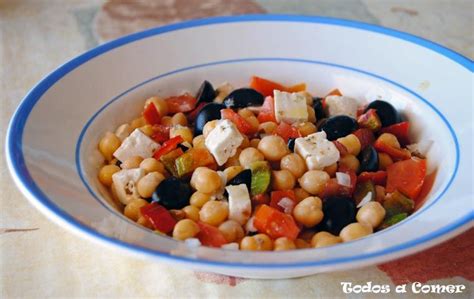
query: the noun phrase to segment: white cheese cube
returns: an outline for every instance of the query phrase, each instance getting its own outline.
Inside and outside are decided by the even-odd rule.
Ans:
[[[140,168],[136,168],[132,169],[125,169],[118,172],[112,175],[112,178],[116,194],[121,203],[128,204],[132,200],[136,198],[140,198],[136,187],[136,183],[145,175],[145,171]]]
[[[303,138],[304,137],[295,139],[295,152],[304,158],[307,166],[309,170],[320,170],[337,162],[340,158],[340,154],[337,148],[332,142],[327,140],[325,131],[314,133]]]
[[[140,129],[135,129],[122,143],[120,147],[113,154],[115,158],[122,162],[134,156],[139,156],[143,158],[150,158],[156,150],[160,148],[160,145],[156,142],[143,133]]]
[[[214,157],[219,166],[223,165],[230,157],[234,156],[238,148],[241,144],[244,139],[236,127],[231,121],[227,120],[219,120],[215,128],[209,133],[205,140],[205,145],[210,152]]]
[[[340,96],[334,95],[332,96],[326,96],[325,100],[326,105],[329,116],[342,115],[346,115],[355,118],[357,117],[358,101],[353,98],[346,96]]]
[[[306,97],[301,93],[291,93],[274,90],[274,99],[275,115],[278,122],[284,121],[288,123],[303,122],[308,121],[308,114],[306,101]]]
[[[246,184],[241,184],[239,185],[232,185],[225,187],[228,193],[229,211],[229,219],[234,220],[243,225],[247,222],[251,214],[251,202],[248,190]]]

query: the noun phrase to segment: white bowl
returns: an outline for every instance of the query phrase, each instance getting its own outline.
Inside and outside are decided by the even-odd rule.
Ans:
[[[153,260],[184,265],[190,268],[238,276],[260,278],[287,278],[384,262],[419,251],[454,236],[472,226],[473,210],[472,193],[472,102],[473,62],[446,48],[414,36],[381,27],[355,22],[328,18],[274,15],[254,15],[196,20],[153,29],[130,35],[97,47],[64,64],[37,84],[25,98],[12,118],[8,132],[6,150],[9,168],[19,188],[36,207],[57,223],[93,241]],[[188,248],[182,243],[155,234],[127,220],[108,203],[108,196],[97,180],[98,165],[100,158],[96,144],[103,133],[138,115],[146,97],[157,94],[165,96],[178,93],[185,89],[195,92],[204,78],[216,84],[227,80],[235,86],[245,86],[253,74],[288,83],[306,82],[313,93],[323,95],[332,88],[340,88],[344,94],[358,98],[362,102],[379,95],[403,111],[413,124],[413,137],[417,140],[431,140],[435,142],[428,156],[430,168],[438,171],[434,185],[424,205],[406,220],[372,236],[326,249],[312,249],[287,252],[244,252],[206,248]]]

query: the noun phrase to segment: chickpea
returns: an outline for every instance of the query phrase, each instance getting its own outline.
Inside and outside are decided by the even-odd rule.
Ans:
[[[251,117],[251,116],[255,116],[253,112],[249,109],[247,108],[243,108],[238,111],[238,114],[244,118]]]
[[[342,239],[340,237],[336,236],[324,231],[317,233],[312,237],[311,244],[312,247],[317,248],[329,246],[334,245],[340,243],[342,243]]]
[[[221,188],[222,181],[216,171],[210,169],[206,167],[198,167],[193,173],[190,182],[192,187],[198,191],[205,193],[211,194],[215,192]]]
[[[191,143],[193,140],[193,134],[190,128],[179,125],[171,128],[170,133],[170,138],[173,138],[177,136],[181,136],[182,137],[184,141]]]
[[[349,135],[337,139],[337,141],[343,145],[346,149],[349,155],[350,154],[356,156],[360,153],[361,149],[361,144],[357,136],[353,134],[349,134]]]
[[[295,188],[294,191],[297,203],[298,202],[299,202],[306,198],[310,196],[310,194],[303,189],[301,188]]]
[[[328,174],[330,177],[334,177],[336,172],[337,172],[338,165],[337,162],[333,164],[324,168],[323,170],[328,173]]]
[[[290,153],[282,158],[280,162],[280,168],[283,170],[287,170],[291,172],[295,178],[299,178],[303,175],[306,170],[306,164],[303,158],[297,154],[293,153]]]
[[[265,122],[260,124],[259,127],[259,132],[261,132],[268,135],[273,134],[276,129],[278,125],[274,122],[270,122]]]
[[[165,179],[164,175],[158,172],[150,172],[140,179],[137,183],[137,190],[139,195],[144,198],[151,198],[153,193],[160,183]]]
[[[343,166],[356,172],[357,172],[360,166],[360,163],[356,156],[352,155],[351,153],[340,158],[339,162],[339,166]]]
[[[312,227],[318,224],[322,221],[323,217],[322,206],[322,200],[318,197],[307,197],[307,198],[298,203],[294,208],[293,215],[296,221],[302,224],[307,227]]]
[[[134,221],[138,220],[141,214],[140,213],[140,208],[145,206],[149,203],[145,200],[140,198],[136,198],[131,201],[125,206],[124,211],[124,215],[128,218]]]
[[[180,221],[181,220],[186,219],[186,214],[183,210],[177,209],[170,209],[169,211],[171,215],[176,221]]]
[[[375,186],[376,197],[376,201],[379,202],[383,203],[383,202],[385,199],[386,192],[385,191],[385,187],[378,185]]]
[[[154,131],[152,125],[148,124],[146,125],[145,125],[139,128],[141,132],[145,134],[145,135],[149,137],[153,135],[154,133]]]
[[[173,125],[172,120],[173,119],[169,116],[165,116],[161,118],[161,124],[167,126],[171,126]]]
[[[203,136],[206,137],[207,137],[212,130],[217,126],[218,120],[213,120],[206,123],[203,128]]]
[[[142,116],[131,121],[130,126],[132,130],[132,131],[145,125],[146,125],[146,122],[144,118]]]
[[[313,99],[311,94],[307,91],[301,91],[297,93],[300,94],[304,96],[306,101],[306,103],[309,107],[310,106],[313,104]]]
[[[287,146],[284,140],[280,136],[274,135],[269,135],[271,136],[266,136],[262,138],[258,146],[258,150],[263,154],[266,160],[271,161],[278,161],[286,155],[289,151]]]
[[[167,115],[168,113],[168,106],[166,101],[156,96],[152,96],[145,101],[145,107],[146,107],[151,103],[153,103],[160,116],[163,117]]]
[[[190,219],[197,222],[198,221],[200,220],[199,215],[199,209],[195,206],[191,205],[189,205],[185,207],[181,210],[185,213],[185,217],[188,219]]]
[[[179,240],[184,240],[190,238],[192,238],[197,235],[200,231],[200,229],[197,223],[190,219],[184,219],[177,222],[173,230],[173,238]]]
[[[161,162],[154,158],[146,158],[140,163],[139,167],[143,169],[145,172],[146,173],[155,172],[159,172],[163,174],[165,173],[165,168],[163,164]]]
[[[121,168],[124,169],[128,169],[139,168],[140,165],[143,160],[143,158],[139,156],[132,156],[126,160],[121,164]]]
[[[200,208],[207,202],[211,199],[211,198],[210,194],[203,193],[198,191],[195,191],[191,196],[190,200],[190,204],[198,208]]]
[[[277,171],[272,171],[272,182],[273,190],[286,190],[293,189],[296,182],[295,178],[291,172],[287,170],[281,170]]]
[[[297,128],[302,136],[305,137],[318,131],[315,125],[311,122],[304,122],[300,124],[299,124]]]
[[[119,167],[115,165],[105,165],[100,169],[98,177],[100,182],[104,185],[108,187],[111,187],[112,183],[113,183],[112,176],[115,173],[119,171],[120,171],[120,167]]]
[[[316,195],[320,194],[323,191],[326,184],[329,180],[330,178],[328,174],[326,172],[318,170],[310,170],[305,173],[298,181],[301,187],[306,191],[311,194]]]
[[[120,147],[121,143],[120,139],[114,134],[108,131],[100,141],[99,144],[99,150],[106,160],[109,161],[113,159],[113,153]]]
[[[257,235],[249,237],[250,236],[244,237],[241,241],[240,246],[241,250],[253,250],[257,251],[268,250],[272,250],[273,248],[272,240],[265,234],[257,234]]]
[[[257,118],[253,115],[252,116],[246,117],[245,120],[249,123],[252,128],[253,133],[254,132],[258,132],[260,123],[259,122]]]
[[[311,106],[307,105],[308,121],[312,123],[316,123],[317,120],[316,117],[315,111]]]
[[[188,124],[186,116],[181,112],[174,114],[171,119],[171,121],[172,125],[176,126],[178,125],[183,126],[187,126]]]
[[[239,156],[239,162],[242,167],[247,168],[249,167],[252,162],[259,161],[263,161],[264,157],[262,153],[258,150],[252,147],[248,147],[248,148],[242,150]]]
[[[343,241],[344,242],[346,242],[361,238],[368,235],[372,233],[373,231],[372,227],[366,224],[362,224],[357,222],[356,223],[352,223],[348,225],[342,229],[339,235]]]
[[[388,133],[383,133],[383,134],[379,136],[377,140],[389,146],[397,148],[400,148],[400,145],[398,140],[395,135]]]
[[[250,141],[250,146],[254,148],[258,148],[258,143],[259,145],[260,140],[259,138],[255,138],[251,140]]]
[[[311,248],[310,244],[309,244],[304,240],[299,238],[294,241],[294,242],[297,249],[302,249]]]
[[[113,159],[109,161],[109,165],[114,165],[119,166],[117,165],[119,161],[117,160],[119,159],[114,158]]]
[[[202,135],[198,135],[193,138],[192,144],[194,148],[206,148],[205,143],[205,137]]]
[[[131,126],[127,123],[125,123],[118,127],[116,131],[115,130],[115,135],[122,141],[131,134],[132,130]]]
[[[250,142],[248,137],[245,135],[241,136],[243,137],[243,140],[239,147],[242,150],[249,147],[250,146]]]
[[[221,233],[222,233],[224,237],[229,243],[233,242],[237,242],[241,240],[245,235],[245,233],[241,225],[237,222],[233,220],[228,220],[220,224],[218,228]]]
[[[227,167],[236,166],[240,166],[239,158],[241,153],[242,149],[238,148],[235,155],[229,158],[224,165],[227,169]]]
[[[378,227],[382,222],[385,216],[386,212],[382,205],[379,202],[373,201],[367,203],[361,207],[357,213],[356,218],[359,223],[364,223],[369,225],[373,228]]]
[[[244,170],[245,169],[241,166],[233,166],[229,167],[224,170],[224,175],[225,173],[226,177],[227,182],[231,180],[238,174]]]
[[[274,241],[274,250],[276,251],[291,250],[296,249],[296,247],[295,243],[291,239],[284,237],[280,237]]]
[[[227,219],[229,213],[228,204],[222,201],[207,201],[202,207],[199,213],[200,219],[204,222],[214,226],[218,226]]]
[[[378,153],[379,163],[379,169],[382,170],[386,170],[389,165],[393,164],[393,160],[392,159],[388,154],[384,153]]]

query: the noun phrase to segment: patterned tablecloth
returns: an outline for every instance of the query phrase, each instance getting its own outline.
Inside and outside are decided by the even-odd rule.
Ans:
[[[247,298],[254,297],[277,298],[361,297],[356,294],[345,295],[340,283],[388,285],[392,291],[388,296],[435,298],[446,296],[431,294],[414,295],[409,288],[404,295],[395,295],[395,285],[417,282],[432,284],[462,284],[467,288],[455,297],[472,299],[474,283],[474,229],[436,247],[406,258],[385,264],[349,271],[339,272],[286,280],[250,280],[196,272],[131,257],[86,241],[53,224],[31,206],[13,184],[7,170],[3,152],[0,157],[0,298],[33,297],[144,297],[177,298],[205,297],[222,298],[232,297]],[[105,3],[99,0],[29,0],[0,0],[0,148],[4,148],[5,134],[8,122],[17,105],[31,87],[46,74],[65,61],[98,44],[125,34],[146,28],[187,19],[216,15],[251,13],[291,13],[339,17],[358,20],[390,27],[416,34],[447,46],[469,57],[474,58],[473,5],[472,0],[404,0],[400,1],[382,0],[292,0],[155,0],[117,0]],[[366,294],[367,297],[381,297],[375,294]]]

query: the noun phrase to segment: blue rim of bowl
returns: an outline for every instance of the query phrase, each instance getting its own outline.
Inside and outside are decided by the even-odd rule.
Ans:
[[[296,268],[353,262],[406,251],[425,242],[434,241],[444,235],[454,231],[469,223],[474,216],[472,211],[456,221],[434,232],[414,240],[381,251],[363,255],[326,260],[284,264],[249,264],[200,260],[185,257],[175,256],[131,244],[105,236],[81,223],[55,205],[37,186],[29,173],[24,160],[22,144],[24,128],[30,112],[36,103],[47,90],[69,72],[91,59],[101,54],[128,43],[149,37],[177,30],[215,24],[242,22],[267,21],[305,23],[319,23],[359,29],[378,33],[398,38],[422,46],[450,59],[472,72],[474,68],[473,61],[451,50],[440,45],[413,35],[391,29],[355,21],[324,17],[287,15],[243,15],[241,16],[230,16],[193,20],[151,29],[126,36],[104,44],[92,49],[62,65],[38,83],[25,97],[13,115],[7,132],[6,153],[8,165],[15,180],[22,190],[44,208],[79,231],[88,236],[134,252],[177,261],[212,266],[222,266],[242,268]]]

